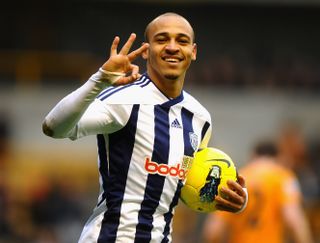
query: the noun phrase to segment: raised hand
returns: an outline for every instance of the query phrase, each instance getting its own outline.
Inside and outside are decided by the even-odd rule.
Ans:
[[[150,44],[145,43],[137,49],[133,51],[129,52],[136,38],[136,34],[132,33],[125,44],[123,45],[122,49],[118,52],[117,50],[120,40],[118,36],[115,37],[111,46],[109,59],[103,64],[101,68],[106,71],[112,72],[122,73],[126,75],[122,77],[115,82],[116,85],[120,85],[132,82],[133,81],[140,77],[139,70],[139,66],[132,64],[133,61],[145,51],[146,51]]]

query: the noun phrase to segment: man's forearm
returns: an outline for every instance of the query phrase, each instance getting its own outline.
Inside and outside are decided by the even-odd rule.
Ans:
[[[105,74],[100,69],[98,72],[92,75],[88,81],[79,88],[62,99],[49,113],[46,117],[43,123],[42,129],[45,134],[51,137],[58,138],[62,138],[69,137],[71,131],[76,125],[85,111],[92,102],[101,91],[105,88],[110,85]]]

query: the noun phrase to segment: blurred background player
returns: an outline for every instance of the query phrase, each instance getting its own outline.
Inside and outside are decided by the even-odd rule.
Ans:
[[[255,147],[251,160],[240,172],[247,177],[247,186],[250,198],[246,210],[240,214],[232,215],[225,212],[216,212],[209,215],[206,220],[204,227],[203,237],[205,243],[221,242],[236,243],[240,242],[251,243],[262,243],[266,242],[279,243],[286,242],[305,243],[309,243],[313,242],[309,228],[301,202],[301,194],[297,179],[291,170],[279,164],[277,160],[278,151],[274,143],[264,142]]]
[[[319,186],[319,176],[316,174],[319,173],[318,160],[314,155],[314,151],[311,151],[312,146],[306,140],[305,133],[301,127],[300,123],[297,121],[290,120],[285,122],[280,126],[280,130],[277,139],[277,146],[279,151],[278,158],[278,162],[284,166],[291,169],[296,175],[300,185],[303,196],[303,201],[308,207],[314,204],[314,202],[318,200]]]

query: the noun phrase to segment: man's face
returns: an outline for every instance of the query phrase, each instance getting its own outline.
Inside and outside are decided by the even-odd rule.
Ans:
[[[147,61],[147,66],[149,75],[155,75],[160,81],[164,78],[170,80],[176,80],[184,76],[192,60],[196,60],[196,45],[193,41],[194,35],[192,28],[186,20],[178,16],[164,16],[157,19],[151,24],[147,34],[150,44],[149,48],[143,56]]]

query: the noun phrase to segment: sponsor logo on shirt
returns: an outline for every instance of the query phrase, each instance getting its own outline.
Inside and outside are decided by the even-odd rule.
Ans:
[[[178,128],[182,128],[182,127],[179,122],[177,118],[171,123],[171,127]]]
[[[176,177],[182,180],[184,180],[189,169],[189,167],[181,166],[185,164],[178,163],[176,164],[171,166],[166,164],[160,164],[151,160],[149,157],[146,157],[145,162],[145,169],[148,173],[153,174],[158,174],[162,176],[169,176]]]

